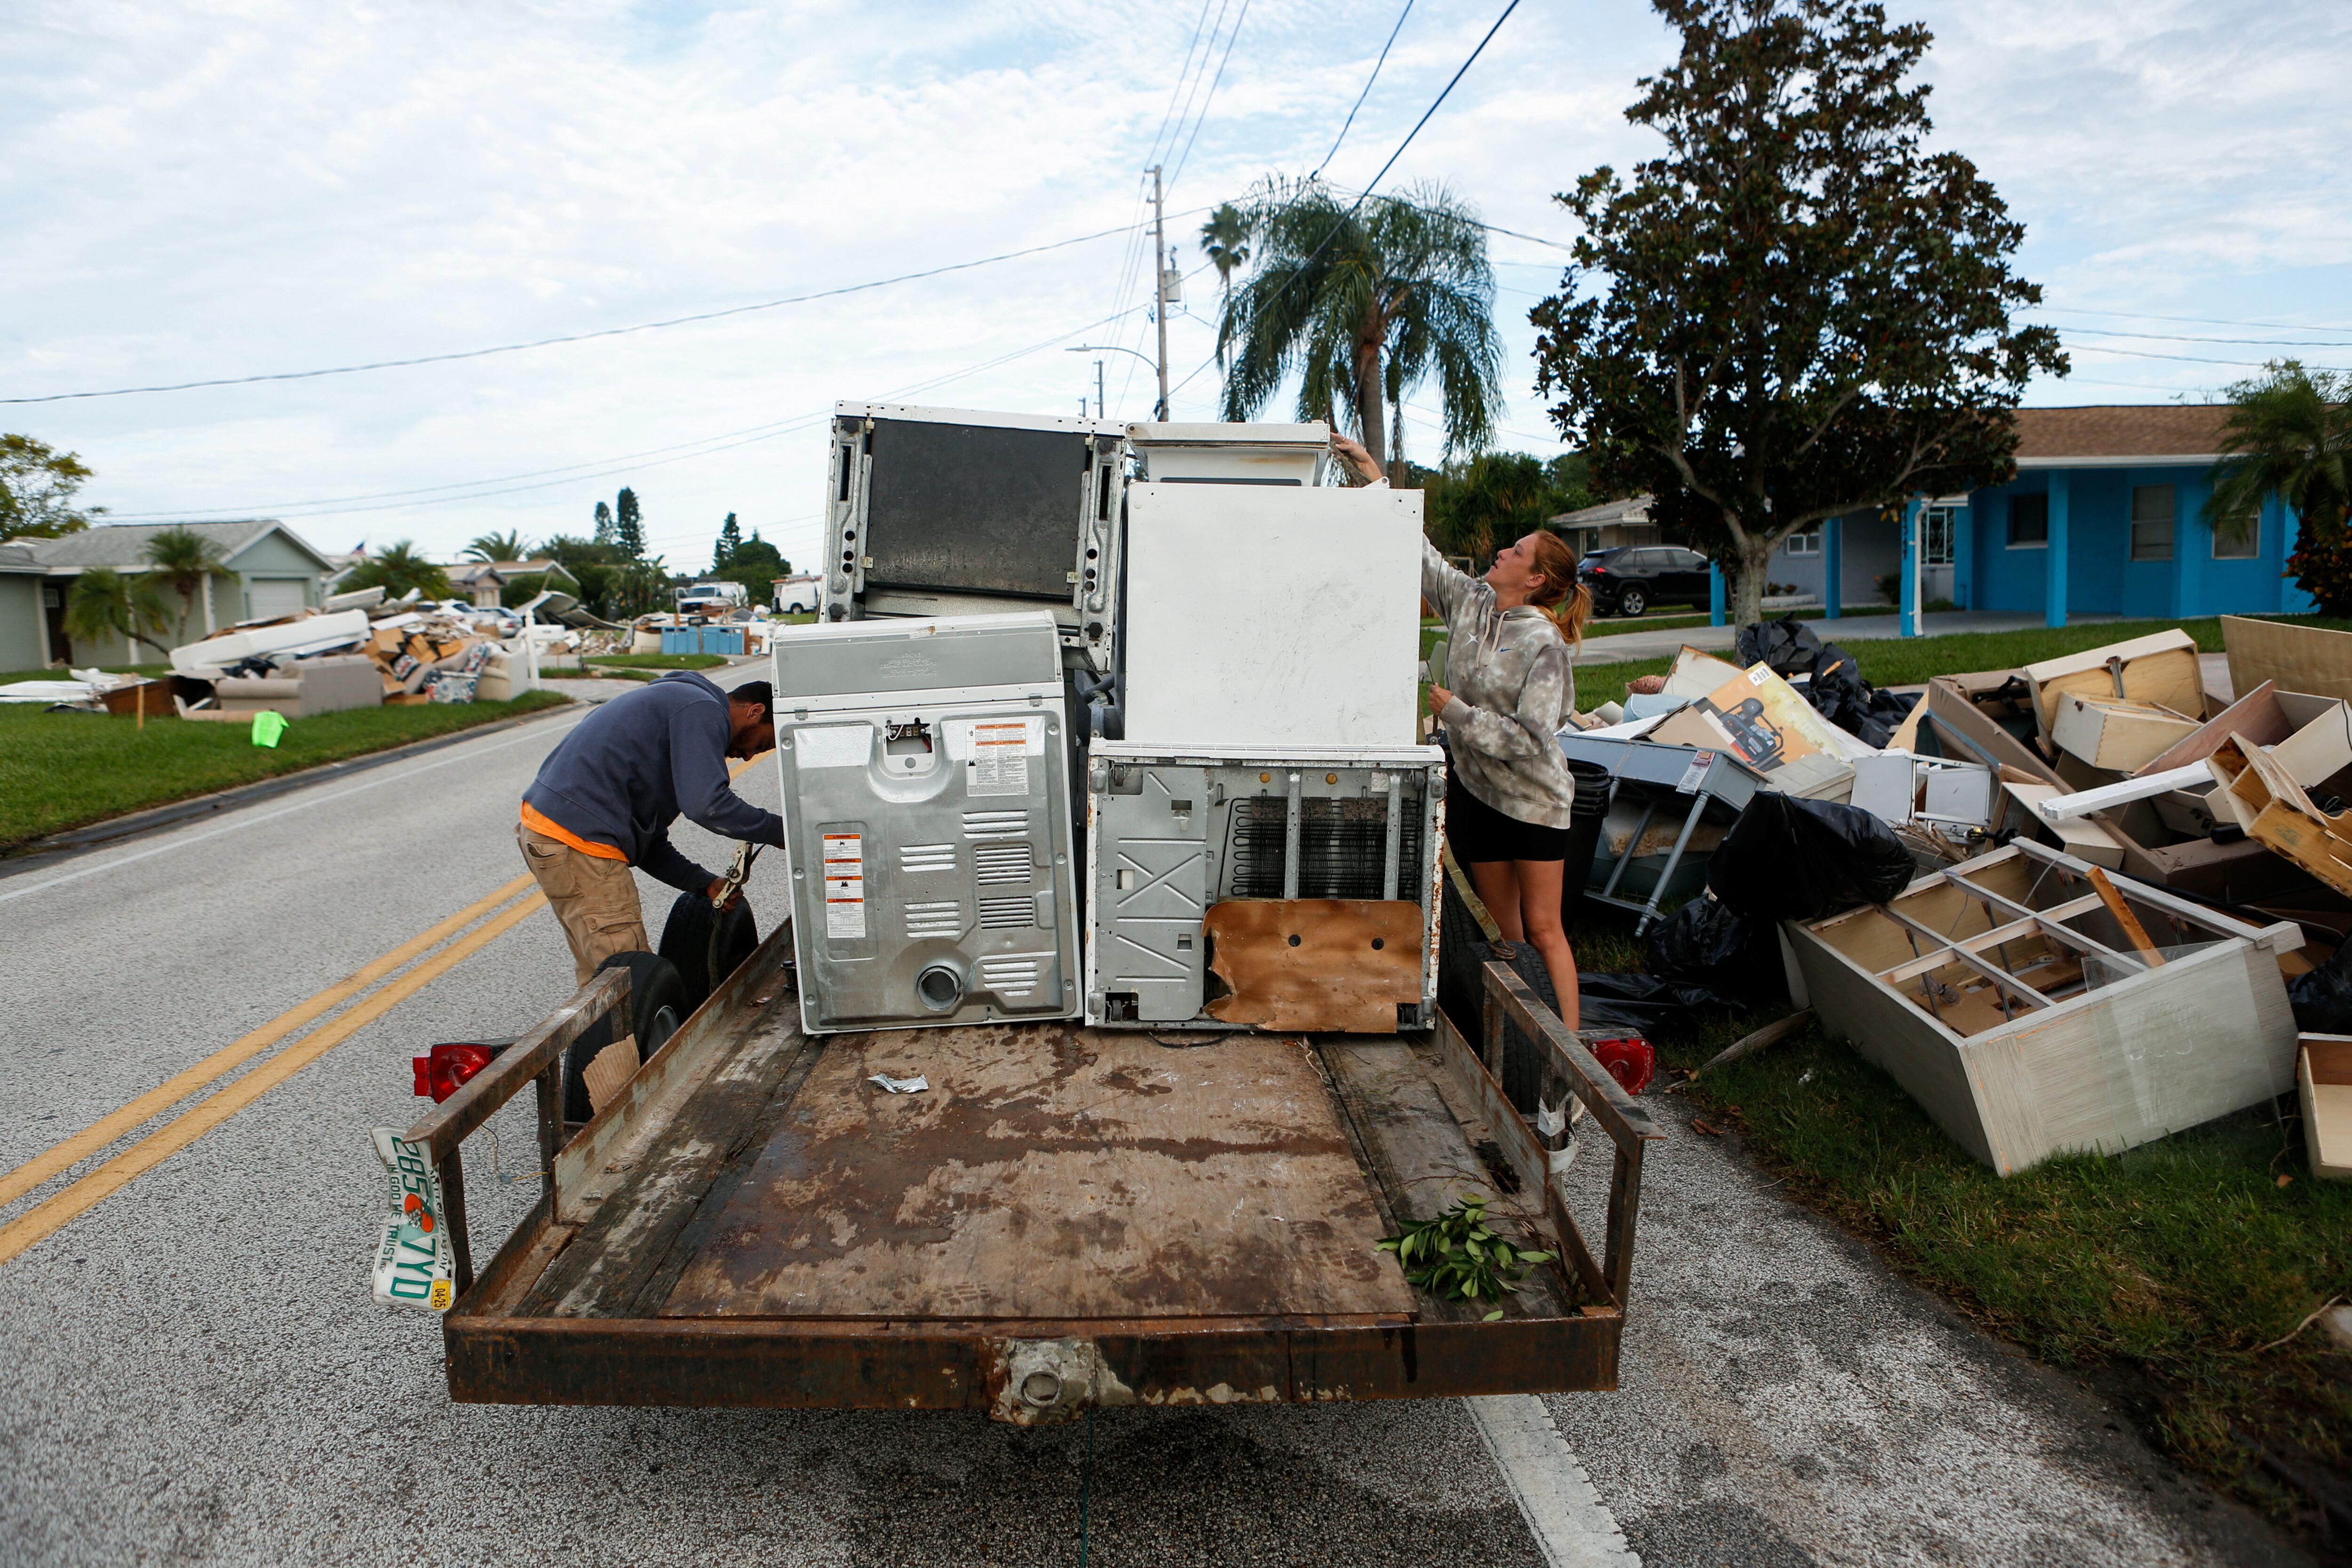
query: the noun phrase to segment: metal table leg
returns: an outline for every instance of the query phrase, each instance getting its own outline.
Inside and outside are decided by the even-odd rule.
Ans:
[[[1659,917],[1659,904],[1671,883],[1688,841],[1699,821],[1711,797],[1703,789],[1696,794],[1693,803],[1635,928],[1635,936],[1642,936]]]

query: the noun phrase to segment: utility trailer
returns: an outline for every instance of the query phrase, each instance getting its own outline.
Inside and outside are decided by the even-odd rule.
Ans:
[[[605,970],[409,1131],[408,1143],[436,1172],[456,1296],[443,1321],[450,1395],[459,1402],[979,1410],[1016,1425],[1047,1424],[1095,1406],[1298,1402],[1614,1388],[1645,1147],[1663,1134],[1585,1049],[1502,965],[1486,965],[1475,1045],[1445,1017],[1418,1034],[1155,1036],[1061,1020],[808,1036],[801,1031],[789,925],[779,925],[588,1124],[563,1123],[561,1075],[566,1046],[610,1013],[630,1017],[627,971]],[[1502,1303],[1440,1299],[1412,1287],[1377,1240],[1475,1190],[1493,1194],[1489,1215],[1556,1253]],[[527,1085],[536,1086],[544,1184],[534,1209],[477,1275],[465,1220],[463,1142]],[[1500,1088],[1506,1038],[1536,1052],[1548,1102],[1573,1093],[1614,1149],[1597,1260],[1549,1172],[1568,1134],[1540,1139]],[[875,1077],[927,1078],[928,1090],[894,1093]]]

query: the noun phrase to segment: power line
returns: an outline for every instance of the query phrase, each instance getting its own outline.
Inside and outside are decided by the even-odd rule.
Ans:
[[[2075,351],[2182,362],[2251,369],[2266,369],[2268,361],[2247,361],[2129,350],[2099,345],[2080,345]],[[2336,367],[2314,366],[2308,368],[2345,374],[2352,373]]]
[[[2182,323],[2352,333],[2352,327],[2202,318],[2117,310],[2048,306],[2037,306],[2032,308],[2050,313],[2083,315],[2158,320]]]
[[[1497,18],[1409,132],[1356,198],[1346,214],[1332,227],[1312,254],[1295,269],[1277,298],[1318,258],[1352,217],[1429,121],[1518,5],[1521,0],[1510,0]],[[1171,390],[1171,396],[1213,364],[1217,356],[1213,353]]]
[[[655,321],[472,350],[328,368],[28,397],[0,398],[0,405],[26,404],[309,379],[473,359],[694,324],[870,290],[1049,252],[1127,232],[1131,225],[1121,226],[969,261],[950,264],[893,277],[760,302]],[[1195,207],[1179,217],[1202,210]]]
[[[1148,166],[1159,150],[1161,136],[1166,132],[1174,112],[1178,95],[1182,91],[1186,78],[1191,75],[1192,54],[1200,40],[1202,27],[1207,21],[1210,0],[1203,0],[1177,80],[1171,88],[1171,99],[1148,149],[1145,162]]]
[[[2146,340],[2156,340],[2229,346],[2236,345],[2305,347],[2334,349],[2352,346],[2343,342],[2312,340],[2279,340],[2194,336],[2153,332],[2127,331],[2085,328],[2060,328],[2061,332],[2071,335],[2087,335]]]
[[[1224,52],[1203,99],[1199,116],[1193,121],[1192,129],[1176,162],[1175,172],[1169,179],[1169,187],[1172,189],[1189,160],[1189,155],[1204,123],[1242,27],[1245,22],[1252,0],[1244,0],[1231,33],[1227,36]]]
[[[1331,147],[1308,177],[1310,183],[1318,176],[1344,141],[1354,119],[1367,99],[1379,76],[1391,47],[1412,7],[1415,0],[1406,0],[1365,84],[1358,99],[1351,107]]]

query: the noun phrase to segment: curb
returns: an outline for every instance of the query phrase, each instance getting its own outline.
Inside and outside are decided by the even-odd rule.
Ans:
[[[50,866],[90,852],[242,806],[568,713],[591,705],[571,698],[564,704],[519,717],[501,720],[307,768],[254,783],[148,809],[29,841],[16,851],[0,852],[0,880]]]

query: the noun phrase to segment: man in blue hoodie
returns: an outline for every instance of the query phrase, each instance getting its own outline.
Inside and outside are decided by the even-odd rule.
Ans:
[[[699,674],[678,671],[602,705],[577,726],[548,757],[522,799],[518,835],[526,862],[560,920],[575,959],[578,981],[584,986],[607,957],[623,951],[650,950],[632,866],[683,891],[717,897],[725,879],[692,862],[668,841],[667,828],[679,815],[719,835],[775,846],[783,844],[783,821],[733,793],[727,759],[758,756],[774,747],[772,687],[765,682],[747,683],[728,693]]]

